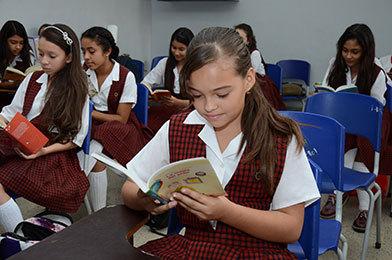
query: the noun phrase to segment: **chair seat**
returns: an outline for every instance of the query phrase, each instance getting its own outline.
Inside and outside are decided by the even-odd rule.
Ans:
[[[320,219],[319,234],[319,244],[318,255],[322,255],[329,250],[334,250],[336,253],[338,246],[341,229],[341,223],[335,220],[328,220]],[[306,259],[304,252],[301,246],[298,241],[288,245],[288,250],[296,255],[300,259]]]
[[[376,177],[377,176],[373,173],[364,173],[344,167],[343,169],[342,176],[343,187],[342,192],[346,192],[351,191],[357,189],[366,189],[369,185],[375,181]]]

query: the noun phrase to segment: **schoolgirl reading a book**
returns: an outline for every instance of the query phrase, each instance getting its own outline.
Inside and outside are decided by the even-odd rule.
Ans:
[[[15,202],[6,192],[10,191],[48,209],[60,212],[76,212],[83,201],[89,186],[88,180],[79,165],[77,154],[78,147],[81,147],[88,130],[89,115],[87,78],[80,64],[80,49],[78,39],[72,29],[62,24],[56,24],[51,26],[47,26],[40,36],[39,43],[39,58],[43,71],[33,73],[28,75],[20,85],[11,104],[3,108],[0,114],[0,122],[5,123],[11,120],[16,112],[20,112],[44,133],[49,139],[49,143],[35,154],[27,155],[14,148],[13,144],[4,132],[0,132],[1,151],[0,156],[0,223],[6,231],[13,231],[16,225],[23,220],[20,210]]]
[[[137,100],[137,88],[134,75],[116,61],[119,51],[111,32],[102,27],[92,27],[83,33],[81,39],[82,50],[87,68],[86,72],[90,81],[89,90],[90,97],[94,104],[94,110],[92,114],[93,123],[92,128],[92,136],[91,151],[95,152],[104,150],[105,153],[119,162],[124,165],[149,141],[152,136],[151,131],[141,124],[132,110]],[[107,180],[106,167],[101,163],[90,157],[89,164],[85,170],[89,175],[90,186],[89,197],[93,210],[96,211],[106,206]]]
[[[165,164],[188,158],[205,157],[210,161],[220,181],[225,189],[226,195],[218,196],[209,196],[184,188],[172,194],[171,202],[160,206],[140,191],[134,183],[127,181],[122,188],[124,203],[135,210],[146,210],[154,214],[159,214],[176,206],[181,221],[186,227],[185,236],[175,235],[148,242],[141,249],[162,258],[193,259],[205,258],[228,259],[294,259],[295,255],[289,252],[286,244],[297,240],[301,232],[304,215],[304,207],[319,197],[319,193],[303,148],[303,140],[298,127],[292,120],[280,116],[270,105],[257,85],[255,71],[252,67],[249,51],[240,36],[234,29],[217,27],[203,29],[192,41],[188,48],[186,61],[181,72],[180,83],[186,92],[190,94],[195,110],[175,115],[170,118],[148,144],[127,164],[127,168],[144,179]],[[159,149],[160,153],[152,153]]]
[[[251,56],[251,61],[252,65],[256,72],[257,80],[259,84],[262,89],[264,95],[274,108],[282,110],[286,107],[278,90],[273,81],[269,77],[266,73],[266,64],[260,52],[257,47],[256,39],[251,26],[242,22],[234,27],[244,41],[248,48]]]
[[[194,36],[191,30],[182,26],[174,32],[171,37],[169,49],[169,56],[159,61],[155,68],[146,75],[142,82],[143,84],[148,86],[152,89],[156,86],[161,86],[170,91],[171,96],[162,98],[159,102],[160,106],[151,106],[149,110],[149,119],[148,126],[155,132],[169,119],[171,115],[179,112],[189,106],[189,101],[185,94],[180,90],[179,79],[179,74],[183,66],[185,60],[187,47]]]
[[[29,44],[28,37],[26,31],[24,27],[20,22],[12,20],[8,20],[3,26],[0,31],[0,79],[4,75],[5,69],[9,66],[24,72],[26,69],[34,64],[35,60],[32,50]]]
[[[369,27],[364,24],[353,24],[346,29],[337,42],[337,50],[336,57],[331,60],[322,85],[326,85],[335,89],[343,85],[356,85],[360,94],[370,95],[378,100],[385,106],[386,76],[383,70],[377,65],[375,57],[375,44],[373,35]],[[346,135],[346,143],[345,166],[363,172],[368,172],[373,170],[373,157],[374,153],[371,144],[363,138],[359,138],[350,135]],[[355,231],[360,232],[364,232],[366,224],[369,199],[367,191],[357,190],[360,211],[352,226]],[[384,157],[387,140],[389,134],[390,120],[389,112],[384,109],[383,118],[383,128],[382,147],[380,163],[380,172],[391,172],[392,168],[392,161]],[[321,211],[321,215],[326,218],[333,218],[335,215],[335,196],[331,195]],[[344,200],[348,199],[346,194]]]

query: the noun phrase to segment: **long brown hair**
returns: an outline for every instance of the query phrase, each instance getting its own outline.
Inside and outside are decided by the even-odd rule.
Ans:
[[[86,101],[88,90],[87,77],[81,66],[80,57],[80,48],[77,36],[72,29],[65,25],[61,24],[55,24],[54,26],[61,30],[48,26],[42,32],[40,36],[61,48],[67,56],[71,54],[71,61],[64,66],[61,70],[51,77],[46,96],[46,102],[41,114],[42,116],[44,125],[49,128],[57,128],[58,134],[50,141],[64,143],[71,141],[76,136],[80,129],[82,118],[82,113],[83,107]],[[68,34],[68,37],[72,40],[72,44],[67,43],[66,38],[61,31]]]
[[[346,81],[346,73],[349,71],[342,55],[343,47],[348,40],[356,40],[362,49],[362,54],[360,60],[359,69],[356,84],[360,93],[370,95],[371,88],[378,75],[379,70],[376,70],[376,64],[374,63],[375,57],[375,43],[373,33],[367,25],[363,24],[353,24],[347,28],[343,34],[340,37],[337,43],[337,48],[336,57],[330,73],[328,77],[328,84],[335,89],[340,86],[348,84]]]
[[[298,126],[295,122],[287,118],[280,116],[270,105],[262,93],[261,88],[256,83],[245,98],[245,104],[241,120],[241,126],[243,137],[238,153],[243,148],[246,142],[247,148],[246,161],[251,162],[256,164],[256,161],[262,162],[262,166],[256,166],[255,174],[262,172],[261,178],[265,181],[267,189],[272,193],[274,188],[274,182],[273,178],[276,162],[277,164],[277,151],[276,136],[284,136],[290,141],[293,133],[298,140],[298,152],[303,146],[304,142]],[[181,71],[180,82],[181,87],[189,94],[188,84],[191,74],[205,65],[216,61],[220,58],[225,57],[232,59],[236,72],[240,75],[245,78],[251,66],[250,54],[248,49],[240,36],[234,29],[219,27],[213,27],[204,29],[195,36],[187,50],[187,54],[185,63]]]

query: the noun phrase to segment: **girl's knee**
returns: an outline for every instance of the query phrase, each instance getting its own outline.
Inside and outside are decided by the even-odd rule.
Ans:
[[[104,171],[106,169],[106,165],[100,162],[96,162],[96,163],[93,168],[92,171],[92,173],[98,173]]]

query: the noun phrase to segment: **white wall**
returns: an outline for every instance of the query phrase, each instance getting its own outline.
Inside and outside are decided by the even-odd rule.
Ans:
[[[173,31],[179,26],[187,26],[196,33],[202,28],[208,26],[233,26],[241,22],[249,23],[254,29],[258,43],[267,62],[274,63],[281,59],[296,58],[308,60],[312,64],[311,82],[321,81],[327,66],[329,58],[335,55],[335,44],[347,26],[357,22],[367,23],[374,33],[376,42],[376,55],[382,56],[392,52],[392,39],[390,14],[392,9],[392,0],[386,0],[259,0],[239,0],[239,2],[161,2],[152,0],[152,56],[165,55],[168,51],[168,42]]]
[[[95,25],[105,27],[109,24],[114,24],[118,25],[118,44],[121,53],[128,53],[133,57],[145,61],[150,59],[151,41],[151,0],[119,0],[109,1],[87,0],[0,0],[0,27],[6,21],[11,19],[20,21],[26,28],[28,34],[32,36],[37,34],[37,30],[42,23],[63,23],[69,25],[79,36],[87,29]]]

